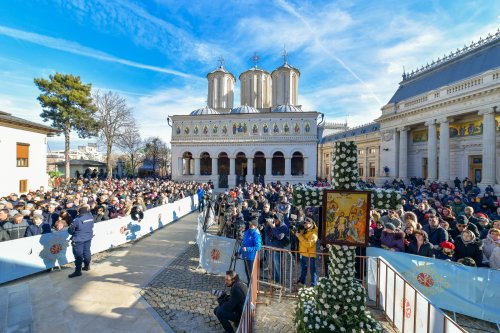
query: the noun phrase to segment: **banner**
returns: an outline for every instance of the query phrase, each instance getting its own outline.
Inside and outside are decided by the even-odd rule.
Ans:
[[[59,265],[63,265],[74,261],[70,239],[67,229],[62,231],[8,241],[0,242],[0,283],[11,281],[32,274],[46,270]],[[91,253],[98,253],[140,238],[188,214],[197,208],[198,202],[196,195],[144,211],[144,217],[140,222],[132,220],[130,216],[118,218],[94,224],[94,235],[91,246]]]
[[[201,268],[205,269],[208,273],[220,275],[224,275],[229,268],[231,261],[235,244],[235,239],[211,235],[203,232],[197,239],[200,252],[200,264]]]
[[[437,307],[492,322],[498,323],[500,310],[500,270],[470,267],[447,261],[402,253],[387,251],[382,249],[369,247],[367,251],[367,256],[374,257],[382,257],[414,287],[430,300]],[[388,289],[394,288],[394,276],[387,276]],[[386,275],[380,273],[380,285],[385,284]],[[388,294],[387,298],[396,296]]]

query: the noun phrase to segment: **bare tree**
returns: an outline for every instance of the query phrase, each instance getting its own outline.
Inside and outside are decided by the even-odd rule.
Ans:
[[[123,152],[127,157],[129,161],[132,172],[132,175],[135,175],[135,171],[140,161],[140,158],[143,154],[143,150],[144,144],[142,140],[138,129],[136,123],[132,127],[121,136],[121,140],[116,144]]]
[[[99,138],[106,148],[107,179],[112,178],[112,170],[113,170],[111,157],[113,146],[119,144],[123,140],[123,136],[133,128],[135,123],[130,107],[128,107],[125,99],[119,95],[110,91],[102,93],[98,90],[93,95],[93,101],[97,111],[96,116],[99,123]]]
[[[153,173],[156,174],[157,169],[163,167],[163,161],[165,158],[166,153],[165,152],[169,149],[165,142],[161,138],[157,137],[151,137],[145,140],[145,160],[148,160],[151,164],[153,169]]]

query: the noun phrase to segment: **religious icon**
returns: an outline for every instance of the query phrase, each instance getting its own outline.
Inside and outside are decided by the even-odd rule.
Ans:
[[[253,124],[252,129],[252,134],[258,134],[258,128],[257,124]]]
[[[209,130],[208,131],[208,127],[206,124],[203,129],[203,134],[207,135]]]
[[[248,128],[246,123],[243,123],[243,133],[247,133]]]
[[[279,133],[279,128],[276,122],[275,124],[274,122],[273,127],[273,133]]]
[[[181,131],[180,127],[178,126],[176,126],[176,134],[179,135],[180,135]]]
[[[263,133],[267,133],[265,134],[269,133],[269,128],[267,124],[264,124],[263,127]]]
[[[185,127],[184,129],[184,133],[187,135],[188,135],[190,131],[189,127]]]
[[[307,122],[306,121],[305,126],[304,128],[306,133],[309,133],[311,128],[310,129],[310,124],[311,123]]]
[[[290,128],[288,123],[285,123],[283,127],[284,133],[288,134],[290,130]]]
[[[225,123],[222,128],[222,133],[225,135],[227,135],[228,131],[227,125]]]
[[[237,131],[237,127],[236,123],[233,123],[232,128],[233,135],[235,135]]]
[[[197,125],[195,126],[193,131],[195,135],[198,135],[199,131],[199,129]]]
[[[355,246],[367,246],[369,237],[369,227],[370,197],[371,193],[368,191],[347,191],[325,190],[324,195],[324,208],[321,241],[326,244],[341,244]]]
[[[294,130],[295,133],[298,134],[300,133],[300,125],[297,123],[295,123]]]
[[[212,129],[213,134],[217,134],[218,132],[218,126],[216,125],[214,125]]]

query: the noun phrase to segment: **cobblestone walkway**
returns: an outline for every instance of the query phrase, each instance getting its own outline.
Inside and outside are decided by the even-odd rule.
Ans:
[[[192,332],[201,333],[224,332],[213,312],[213,310],[217,305],[216,298],[210,294],[212,289],[224,289],[224,277],[205,274],[203,269],[197,269],[199,254],[197,245],[190,245],[187,250],[171,263],[168,267],[155,277],[141,293],[143,297],[165,322],[176,332]]]

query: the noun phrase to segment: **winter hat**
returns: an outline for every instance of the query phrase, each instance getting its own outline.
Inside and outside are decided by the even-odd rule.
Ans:
[[[446,241],[444,241],[439,244],[439,247],[443,249],[445,248],[449,249],[453,251],[455,249],[455,245],[453,243]]]
[[[386,228],[390,230],[394,230],[392,231],[396,230],[396,228],[394,224],[390,223],[386,223],[385,225],[385,229]]]
[[[468,224],[469,220],[465,215],[461,215],[459,216],[458,216],[456,220],[456,224],[458,224],[463,225]]]

